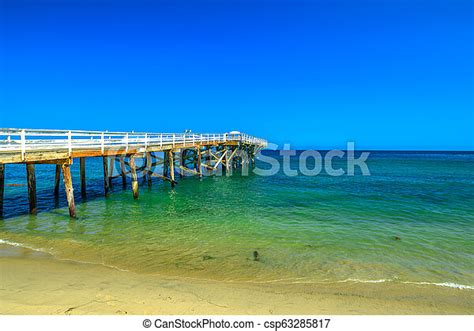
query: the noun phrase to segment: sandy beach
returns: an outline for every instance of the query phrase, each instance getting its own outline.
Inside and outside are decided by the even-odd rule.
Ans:
[[[173,278],[122,271],[100,265],[88,264],[58,260],[47,254],[31,251],[24,248],[17,247],[12,249],[0,259],[0,314],[7,314],[473,314],[474,291],[432,286],[401,284],[374,283],[370,284],[345,283],[331,284],[267,284],[233,283],[193,279],[181,277]]]

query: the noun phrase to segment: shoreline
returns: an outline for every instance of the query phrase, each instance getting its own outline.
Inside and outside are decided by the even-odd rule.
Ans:
[[[12,255],[0,257],[0,314],[173,314],[186,315],[201,314],[205,315],[264,314],[435,314],[473,314],[474,291],[447,287],[414,284],[382,283],[357,283],[307,284],[235,283],[189,278],[159,276],[123,271],[100,265],[61,260],[56,259],[48,254],[17,247]]]
[[[391,283],[400,285],[407,284],[450,288],[464,290],[474,290],[474,286],[470,285],[457,283],[450,281],[418,281],[400,280],[396,277],[392,278],[370,279],[349,278],[329,281],[327,279],[323,280],[300,280],[301,278],[290,278],[259,280],[228,280],[212,278],[178,275],[171,273],[142,273],[112,265],[98,262],[74,259],[58,256],[46,249],[34,247],[26,244],[4,239],[0,239],[0,259],[3,253],[7,256],[13,255],[15,256],[22,252],[23,256],[25,252],[31,252],[35,255],[43,255],[55,260],[59,261],[90,265],[95,265],[120,271],[146,275],[155,277],[174,278],[191,281],[196,280],[213,281],[234,284],[251,284],[256,285],[269,284],[290,285],[301,284],[323,286],[330,286],[342,283],[364,284],[387,283]]]

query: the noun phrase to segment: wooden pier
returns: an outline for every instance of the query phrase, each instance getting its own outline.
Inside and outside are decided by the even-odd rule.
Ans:
[[[203,176],[203,172],[211,174],[220,173],[231,174],[233,168],[247,169],[254,165],[255,156],[259,151],[267,146],[267,141],[234,131],[229,133],[213,134],[178,133],[151,133],[63,130],[11,129],[0,129],[0,218],[3,214],[3,206],[6,164],[25,164],[28,189],[29,211],[34,215],[37,211],[35,164],[48,164],[55,165],[53,194],[58,198],[61,173],[63,178],[70,216],[76,217],[73,185],[70,168],[75,158],[80,160],[80,180],[81,196],[86,197],[86,159],[92,157],[103,157],[104,195],[109,196],[113,178],[120,177],[125,189],[128,175],[131,179],[131,187],[134,200],[139,198],[138,175],[146,177],[148,185],[152,186],[152,178],[159,178],[170,183],[173,188],[177,184],[176,173],[181,177],[188,175]],[[144,159],[143,166],[137,167],[135,161],[140,158]],[[113,176],[114,164],[121,165],[117,168],[118,176]],[[161,166],[163,173],[156,173],[157,166]]]

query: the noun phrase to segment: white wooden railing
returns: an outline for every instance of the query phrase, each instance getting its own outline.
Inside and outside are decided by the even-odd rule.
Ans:
[[[74,130],[51,130],[29,129],[18,129],[2,128],[0,131],[0,153],[21,153],[22,159],[25,159],[25,153],[39,151],[67,151],[70,156],[74,150],[85,150],[100,149],[102,153],[107,149],[124,149],[127,151],[131,148],[137,149],[141,148],[170,146],[174,147],[178,147],[191,144],[234,141],[252,144],[260,149],[267,146],[267,141],[242,133],[222,133],[218,134],[210,133],[203,134],[191,133],[163,133],[129,132],[90,131]]]

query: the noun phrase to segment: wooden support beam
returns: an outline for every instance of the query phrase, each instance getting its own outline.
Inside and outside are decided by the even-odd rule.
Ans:
[[[226,155],[224,152],[222,155],[218,160],[214,166],[213,169],[216,170],[219,165],[222,161]]]
[[[74,218],[76,216],[75,211],[75,206],[73,189],[72,180],[70,169],[70,165],[68,164],[63,164],[62,166],[63,178],[68,205],[69,209],[69,215]]]
[[[134,199],[138,199],[139,195],[138,186],[138,182],[135,164],[134,155],[131,155],[129,160],[131,172],[132,182],[132,190]]]
[[[215,170],[214,167],[206,164],[202,164],[202,167],[204,167],[209,170],[214,171]]]
[[[126,177],[125,164],[124,157],[122,154],[119,158],[120,162],[120,175],[122,178],[122,182],[123,188],[126,188]]]
[[[36,187],[35,166],[36,165],[28,163],[27,165],[26,163],[27,176],[28,190],[29,210],[30,214],[36,214],[37,212],[37,206]]]
[[[81,190],[81,194],[82,198],[85,198],[86,196],[86,176],[85,161],[85,157],[81,157],[80,160],[80,178]]]
[[[107,198],[109,196],[110,186],[109,177],[108,179],[109,174],[108,169],[108,158],[107,156],[103,156],[103,165],[104,183],[104,194]]]
[[[154,173],[153,172],[152,177],[162,178],[161,179],[171,182],[171,179],[160,174]],[[178,184],[179,183],[175,181],[174,184]]]
[[[4,190],[5,166],[4,164],[0,164],[0,218],[3,217],[3,206],[4,194]]]
[[[174,159],[173,152],[174,151],[170,150],[168,152],[169,165],[169,169],[171,182],[171,187],[174,187],[175,185],[174,167]]]
[[[199,173],[196,171],[192,169],[190,169],[186,167],[180,165],[179,168],[180,170],[184,172],[188,172],[194,175],[198,175]]]
[[[59,187],[61,172],[61,165],[57,164],[56,163],[55,170],[55,179],[54,190],[54,194],[55,198],[58,198],[59,196]]]

